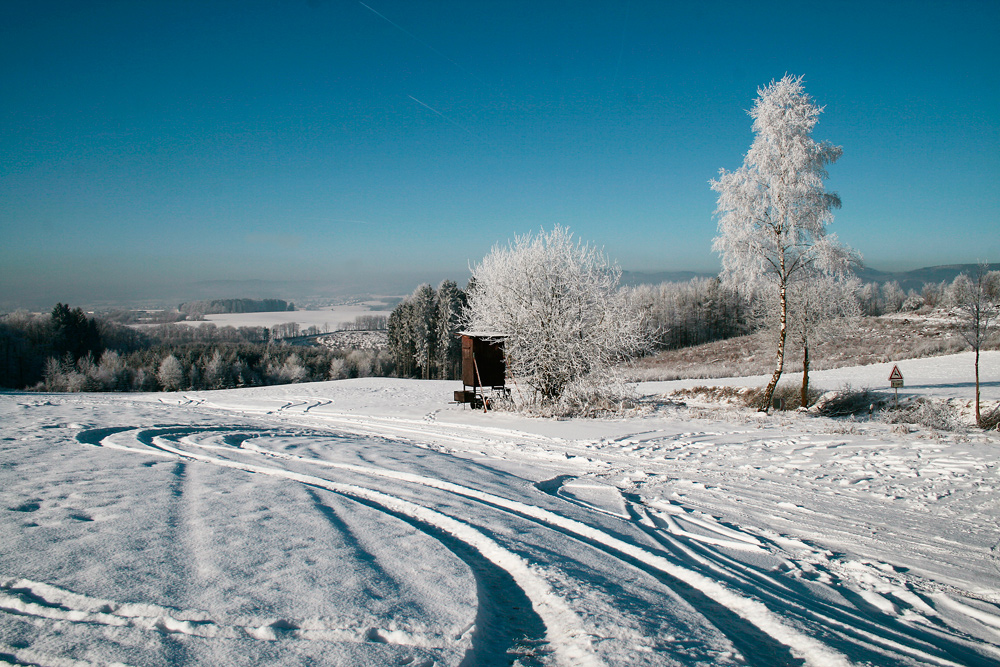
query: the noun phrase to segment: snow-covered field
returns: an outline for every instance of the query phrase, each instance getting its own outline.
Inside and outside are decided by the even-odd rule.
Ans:
[[[204,316],[204,320],[186,320],[179,323],[195,327],[209,322],[220,327],[226,326],[239,327],[271,327],[276,325],[295,322],[303,329],[313,326],[329,331],[336,330],[342,323],[353,323],[358,316],[388,316],[392,310],[383,310],[384,305],[379,302],[373,302],[366,304],[332,306],[315,310],[280,311],[274,312],[209,314]]]
[[[838,390],[848,386],[858,389],[866,388],[887,392],[891,391],[888,377],[896,365],[904,378],[904,388],[899,391],[899,395],[921,396],[945,399],[973,399],[975,386],[974,357],[972,351],[946,356],[872,364],[860,367],[852,367],[813,371],[809,375],[810,385],[819,389]],[[645,391],[663,391],[707,385],[761,387],[765,386],[770,378],[769,374],[742,378],[704,379],[644,383]],[[1000,351],[981,352],[980,367],[981,401],[1000,401]],[[789,383],[796,387],[801,384],[802,372],[786,372],[782,375],[781,384]]]
[[[642,385],[651,406],[640,416],[610,420],[547,420],[473,411],[448,403],[455,382],[360,379],[316,384],[185,394],[0,394],[0,663],[47,665],[645,665],[1000,665],[999,475],[1000,435],[977,432],[942,434],[875,423],[834,421],[795,413],[766,416],[657,403],[656,396],[684,382]],[[907,384],[925,395],[969,396],[970,367],[961,356],[901,363]],[[888,368],[816,373],[834,389],[840,376],[859,387],[865,373],[887,385]],[[1000,352],[984,360],[985,397],[997,400]]]

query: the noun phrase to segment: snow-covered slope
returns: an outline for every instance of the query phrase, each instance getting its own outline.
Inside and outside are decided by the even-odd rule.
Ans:
[[[975,383],[975,358],[972,351],[958,354],[920,359],[914,359],[810,372],[809,377],[811,386],[828,390],[838,390],[846,386],[890,392],[889,376],[894,366],[898,367],[904,378],[904,386],[899,395],[926,396],[941,399],[973,399]],[[646,391],[666,391],[703,385],[724,386],[764,386],[770,378],[770,374],[740,378],[706,379],[643,383]],[[980,354],[981,400],[1000,401],[1000,351],[987,351]],[[800,371],[783,373],[781,382],[799,386],[802,375]]]
[[[878,424],[838,422],[804,415],[725,414],[656,404],[655,396],[684,382],[641,386],[652,407],[636,417],[611,420],[547,420],[467,410],[447,403],[455,383],[367,379],[292,386],[183,394],[0,394],[0,663],[52,665],[317,664],[346,665],[678,665],[995,664],[1000,660],[997,435],[978,433],[939,434]],[[969,360],[960,356],[901,363],[908,386],[926,395],[968,396]],[[864,386],[886,368],[817,372],[817,384]],[[984,365],[985,398],[997,399],[996,353]]]

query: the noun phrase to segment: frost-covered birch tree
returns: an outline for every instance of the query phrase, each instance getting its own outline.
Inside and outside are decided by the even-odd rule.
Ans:
[[[534,395],[520,398],[523,402],[551,406],[559,402],[569,387],[584,380],[594,390],[612,376],[613,367],[646,345],[640,310],[631,307],[627,293],[619,288],[620,269],[609,262],[601,250],[575,240],[567,228],[556,226],[552,231],[519,236],[506,245],[498,245],[472,270],[476,288],[469,290],[466,317],[469,329],[497,333],[503,336],[508,370],[517,383],[528,386]]]
[[[712,249],[721,254],[723,282],[746,291],[765,290],[776,296],[778,336],[774,371],[758,410],[767,411],[783,369],[788,313],[788,289],[793,282],[820,273],[836,273],[846,270],[852,256],[826,229],[840,203],[838,195],[825,191],[826,166],[841,157],[842,149],[827,142],[817,142],[810,136],[822,111],[803,90],[802,77],[786,76],[758,90],[758,96],[750,112],[755,137],[741,167],[731,173],[722,168],[718,180],[711,181],[711,188],[719,193],[717,209],[719,235],[714,240]]]
[[[1000,271],[989,271],[987,265],[981,263],[971,278],[964,273],[956,277],[950,288],[952,300],[961,314],[960,331],[963,338],[975,354],[975,418],[978,426],[983,426],[980,404],[980,379],[979,370],[980,352],[983,346],[995,332],[1000,316]]]
[[[861,283],[854,277],[843,277],[820,273],[807,279],[795,282],[788,293],[788,328],[801,347],[803,371],[800,392],[800,406],[808,406],[808,399],[811,344],[826,337],[839,327],[849,326],[861,316],[861,309],[857,295]]]

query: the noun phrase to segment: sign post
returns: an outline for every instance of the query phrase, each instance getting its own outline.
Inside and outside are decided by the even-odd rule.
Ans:
[[[889,376],[890,385],[895,391],[894,403],[896,408],[898,408],[898,389],[904,387],[904,379],[902,374],[897,365],[894,364],[893,368]]]

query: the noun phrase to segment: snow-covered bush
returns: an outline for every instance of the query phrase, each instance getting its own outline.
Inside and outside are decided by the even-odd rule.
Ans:
[[[907,296],[900,309],[903,311],[915,312],[924,306],[924,298],[920,295],[914,293]]]
[[[927,428],[945,431],[951,431],[959,428],[959,422],[956,414],[947,404],[922,397],[918,397],[908,401],[902,402],[897,406],[890,406],[879,415],[882,421],[889,424],[918,424]]]
[[[373,375],[373,366],[375,359],[375,353],[367,350],[353,350],[346,356],[346,361],[348,368],[352,370],[355,377],[363,378]]]
[[[172,354],[165,357],[160,364],[157,373],[157,378],[165,390],[170,391],[177,391],[181,389],[184,381],[184,370],[177,357]]]
[[[498,245],[473,269],[474,287],[469,290],[466,322],[469,329],[503,336],[508,371],[520,385],[530,387],[530,394],[514,392],[520,407],[549,408],[558,404],[572,384],[586,380],[587,390],[575,393],[565,411],[586,412],[584,405],[597,401],[601,386],[612,392],[620,384],[613,382],[616,366],[648,345],[640,311],[632,307],[627,293],[619,289],[620,269],[609,262],[601,250],[575,240],[567,228],[556,226],[552,231],[518,237],[506,246]]]
[[[347,362],[342,358],[335,358],[330,362],[329,373],[329,380],[337,380],[349,378],[349,371]]]
[[[812,407],[813,411],[826,417],[838,417],[871,415],[885,405],[886,401],[884,395],[877,393],[866,387],[857,390],[848,385],[841,390],[824,393],[815,402]]]
[[[269,381],[274,384],[288,384],[301,382],[307,379],[309,372],[302,364],[300,357],[296,354],[290,354],[281,365],[276,362],[268,363],[267,370],[267,376]]]
[[[900,286],[896,281],[891,281],[882,285],[881,289],[882,297],[882,313],[895,313],[901,310],[906,299],[906,295]]]

